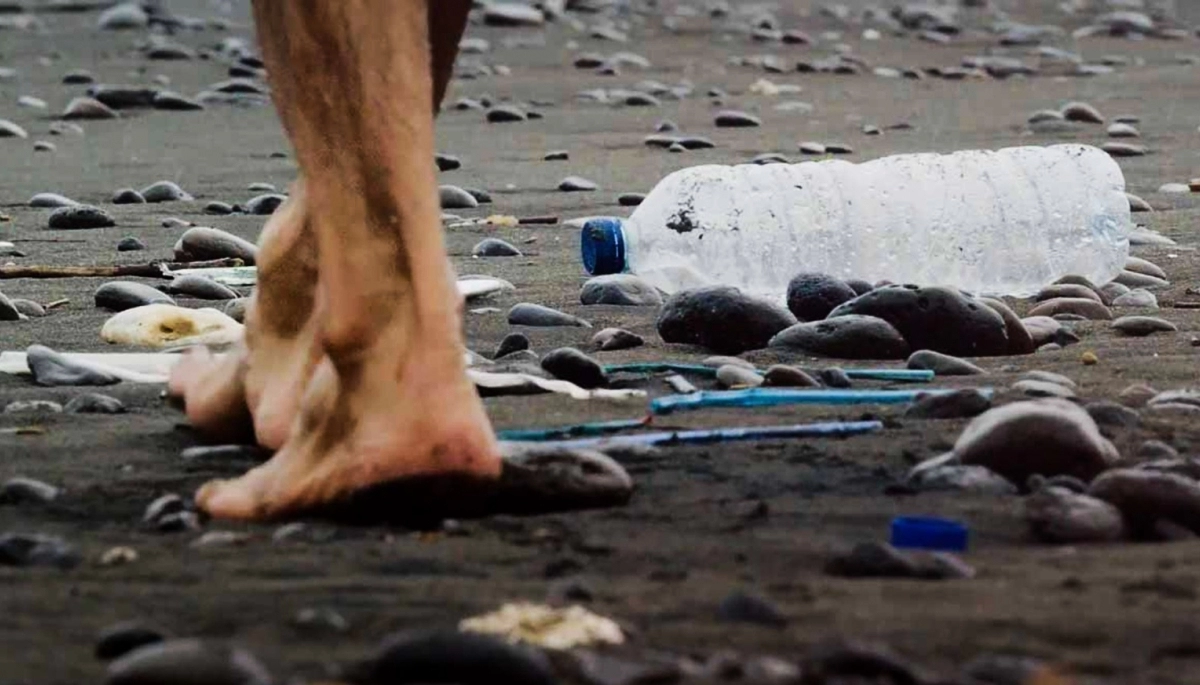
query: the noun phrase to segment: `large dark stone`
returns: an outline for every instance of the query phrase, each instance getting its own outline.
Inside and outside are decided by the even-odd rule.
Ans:
[[[839,306],[830,313],[830,318],[853,314],[874,316],[888,321],[905,339],[913,349],[927,349],[959,356],[993,356],[1007,354],[1008,340],[1004,318],[990,307],[972,297],[946,287],[921,287],[908,285],[878,288]]]
[[[773,336],[797,322],[796,318],[784,308],[770,301],[743,293],[735,287],[713,286],[679,292],[668,299],[659,314],[656,328],[665,342],[698,345],[721,354],[737,354],[749,350],[765,348]]]
[[[849,315],[830,319],[796,324],[779,333],[768,342],[771,347],[799,350],[816,355],[846,359],[902,359],[908,356],[910,348],[906,341],[894,327],[886,321],[872,316]]]
[[[826,318],[834,308],[857,297],[858,293],[847,283],[829,275],[817,273],[802,273],[793,278],[788,285],[787,294],[787,307],[801,321],[817,321]]]

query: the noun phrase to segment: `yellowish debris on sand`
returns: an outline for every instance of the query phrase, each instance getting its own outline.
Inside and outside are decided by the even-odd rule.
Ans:
[[[530,603],[508,603],[491,613],[463,620],[458,626],[461,631],[485,634],[503,638],[511,642],[521,642],[545,648],[560,650],[603,644],[622,644],[625,638],[621,628],[612,620],[598,615],[578,606],[559,608]]]

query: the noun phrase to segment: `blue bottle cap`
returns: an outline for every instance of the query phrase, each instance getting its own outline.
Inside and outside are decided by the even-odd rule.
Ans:
[[[626,243],[621,219],[613,217],[591,219],[584,226],[581,232],[581,255],[584,266],[590,275],[602,275],[620,273],[626,270]]]
[[[967,550],[969,533],[966,526],[951,520],[925,517],[895,517],[891,524],[891,543],[894,547],[959,552]]]

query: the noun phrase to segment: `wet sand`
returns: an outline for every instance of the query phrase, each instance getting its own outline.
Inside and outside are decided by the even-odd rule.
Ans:
[[[0,507],[0,531],[59,534],[77,546],[86,561],[73,571],[0,567],[0,679],[7,683],[97,683],[104,667],[90,657],[96,631],[119,620],[141,619],[180,635],[231,639],[254,650],[279,676],[318,680],[338,664],[367,655],[384,635],[401,628],[446,625],[514,599],[542,600],[553,583],[545,570],[570,557],[596,593],[591,608],[632,628],[631,648],[701,655],[726,649],[791,658],[818,641],[838,636],[880,643],[947,677],[977,654],[1036,656],[1097,683],[1189,683],[1200,665],[1200,629],[1195,620],[1200,542],[1052,547],[1033,542],[1019,516],[1019,498],[960,494],[884,495],[913,463],[948,450],[965,421],[908,421],[896,407],[710,410],[656,420],[662,427],[744,425],[883,416],[887,430],[859,438],[673,447],[625,463],[638,485],[633,501],[622,509],[519,519],[507,517],[464,523],[464,537],[314,523],[297,541],[272,542],[273,527],[209,523],[205,529],[246,531],[250,541],[234,547],[193,548],[197,533],[157,534],[139,524],[144,506],[166,491],[188,496],[208,478],[234,475],[246,464],[196,466],[180,460],[179,450],[197,443],[179,414],[159,401],[159,387],[122,385],[102,390],[129,405],[124,416],[0,415],[0,429],[36,425],[44,433],[0,436],[0,477],[29,476],[66,488],[52,505]],[[983,384],[1001,391],[1025,370],[1043,369],[1071,376],[1084,400],[1109,399],[1136,381],[1164,390],[1195,385],[1200,312],[1171,308],[1198,279],[1196,196],[1155,194],[1162,182],[1186,182],[1200,167],[1197,67],[1179,62],[1178,54],[1200,54],[1196,41],[1061,40],[1090,58],[1117,53],[1145,62],[1100,77],[949,81],[764,72],[725,64],[729,56],[775,53],[788,62],[829,55],[829,47],[761,45],[742,35],[722,40],[699,18],[677,36],[650,25],[636,27],[629,45],[596,41],[560,25],[541,30],[471,27],[470,35],[491,39],[493,51],[467,60],[508,65],[513,74],[456,82],[449,95],[547,101],[541,121],[489,126],[478,111],[445,111],[439,123],[439,150],[462,157],[463,169],[442,173],[442,182],[489,189],[496,202],[464,216],[627,214],[615,204],[619,192],[646,192],[666,172],[694,164],[743,162],[762,152],[795,153],[801,141],[843,142],[862,160],[893,153],[1073,141],[1104,143],[1102,125],[1054,136],[1022,133],[1028,113],[1080,98],[1110,116],[1136,114],[1149,156],[1119,160],[1130,188],[1161,211],[1135,218],[1179,241],[1179,247],[1134,249],[1165,268],[1173,285],[1158,293],[1162,311],[1181,331],[1142,339],[1116,338],[1103,321],[1077,324],[1082,343],[1054,353],[976,360],[990,375],[938,383],[942,388]],[[161,227],[166,215],[256,238],[262,217],[203,215],[207,201],[245,202],[248,184],[265,181],[284,189],[295,173],[272,109],[213,106],[202,112],[129,111],[117,121],[82,122],[85,136],[47,136],[52,116],[85,87],[60,85],[62,73],[88,67],[105,83],[144,83],[164,73],[174,89],[190,95],[227,76],[220,61],[147,62],[132,48],[142,32],[97,33],[90,14],[45,14],[46,34],[0,30],[0,65],[18,70],[15,80],[0,83],[0,115],[29,129],[30,140],[1,140],[0,239],[17,241],[21,264],[115,264],[167,258],[182,229]],[[449,229],[447,242],[459,273],[483,273],[511,280],[518,291],[486,304],[501,310],[466,317],[471,349],[489,354],[508,330],[503,311],[522,300],[560,308],[602,326],[620,326],[647,337],[646,348],[596,355],[605,362],[703,359],[705,351],[663,344],[654,331],[654,308],[581,307],[577,230],[559,226]],[[900,513],[959,518],[971,527],[974,579],[939,582],[834,579],[821,573],[830,552],[863,540],[885,539],[889,520]],[[0,324],[0,348],[17,351],[37,342],[74,351],[116,351],[98,338],[106,314],[92,307],[91,294],[106,278],[0,281],[9,297],[72,301],[46,318]],[[644,416],[644,403],[615,405],[540,397],[488,399],[487,410],[501,429]],[[995,45],[992,38],[965,36],[946,46],[890,36],[870,43],[851,28],[845,39],[871,66],[952,66]],[[654,108],[621,108],[575,100],[581,89],[629,87],[646,78],[674,84],[684,77],[695,82],[697,95]],[[110,209],[119,226],[87,231],[47,231],[45,210],[27,208],[28,197],[47,190]],[[1190,416],[1144,416],[1141,426],[1113,434],[1123,455],[1152,437],[1193,455],[1200,429]],[[716,622],[716,604],[739,587],[769,596],[791,620],[783,629]],[[197,197],[196,202],[115,207],[106,203],[115,189],[173,179]],[[654,65],[609,78],[569,67],[575,53],[587,50],[640,52]],[[640,142],[663,117],[716,142],[716,148],[673,155]],[[762,114],[760,129],[715,129],[706,89],[716,86],[730,93],[724,105]],[[297,610],[329,606],[349,620],[348,632],[311,634],[291,624]],[[37,388],[24,379],[0,376],[0,404],[24,398],[66,401],[83,390]],[[593,330],[524,329],[540,353],[565,345],[585,346]],[[816,4],[797,0],[778,12],[785,26],[817,33],[837,27],[831,19],[798,16]],[[504,238],[526,250],[524,258],[471,259],[470,247],[485,235]],[[177,41],[209,47],[228,35],[250,36],[245,8],[237,9],[231,31],[182,32]],[[746,92],[759,77],[804,87],[797,96],[767,97]],[[137,549],[135,564],[101,568],[95,560],[113,545]],[[559,193],[554,188],[567,175],[584,175],[602,187],[595,193]],[[1030,23],[1059,22],[1058,14],[1025,2],[1014,16]],[[757,351],[745,357],[761,364],[780,358],[815,366],[840,364]],[[916,129],[866,137],[860,127],[903,122]],[[143,239],[147,251],[116,253],[114,244],[125,235]],[[545,37],[544,48],[504,47],[508,37]],[[813,103],[812,113],[775,111],[788,98]],[[24,93],[47,100],[45,112],[15,106]],[[630,379],[628,385],[667,395],[660,379]],[[177,4],[201,16],[214,14],[209,2]],[[33,138],[52,140],[57,152],[33,153]],[[758,500],[770,508],[766,518],[743,517]],[[568,162],[541,161],[553,149],[571,150]],[[1079,361],[1087,349],[1100,358],[1094,367]]]

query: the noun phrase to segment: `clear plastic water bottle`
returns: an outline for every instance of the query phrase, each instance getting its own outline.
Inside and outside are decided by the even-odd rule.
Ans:
[[[1119,274],[1128,255],[1130,211],[1121,170],[1108,154],[1092,146],[1077,144],[940,154],[929,153],[898,155],[857,164],[839,160],[785,164],[691,167],[663,178],[629,219],[595,219],[584,225],[581,248],[586,269],[594,275],[631,271],[667,293],[704,285],[725,284],[772,298],[783,298],[791,278],[800,272],[821,272],[848,279],[952,286],[978,294],[1029,296],[1066,274],[1082,275],[1101,285]]]

